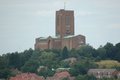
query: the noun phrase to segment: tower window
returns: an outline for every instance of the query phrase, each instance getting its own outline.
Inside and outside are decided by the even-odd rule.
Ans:
[[[66,25],[70,25],[70,16],[66,16]]]
[[[57,21],[56,19],[57,25],[59,25],[59,16],[56,17]]]

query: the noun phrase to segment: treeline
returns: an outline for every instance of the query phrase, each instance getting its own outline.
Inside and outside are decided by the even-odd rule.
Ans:
[[[76,76],[78,79],[80,76],[81,75],[86,75],[88,70],[91,68],[98,68],[98,65],[94,62],[104,60],[115,60],[119,62],[120,62],[120,43],[118,43],[114,45],[111,43],[107,43],[106,45],[102,46],[101,46],[97,49],[96,49],[89,45],[81,46],[81,48],[76,50],[75,49],[69,50],[68,50],[65,46],[63,50],[34,50],[32,49],[26,50],[23,52],[18,53],[18,52],[4,54],[0,56],[0,78],[9,78],[11,76],[16,76],[12,72],[13,69],[17,69],[22,72],[30,72],[35,73],[41,76],[47,77],[48,76],[52,76],[57,68],[70,68],[70,70],[69,71],[72,76]],[[65,62],[65,59],[71,58],[73,57],[77,59],[77,60],[74,64],[70,64],[70,62]],[[37,70],[40,66],[44,66],[45,68],[42,70],[41,71],[37,71]],[[113,67],[119,69],[120,69],[120,67],[116,66]]]

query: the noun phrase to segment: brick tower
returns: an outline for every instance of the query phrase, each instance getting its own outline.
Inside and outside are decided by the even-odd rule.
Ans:
[[[74,11],[61,9],[62,10],[56,11],[56,36],[65,37],[65,36],[74,35]]]

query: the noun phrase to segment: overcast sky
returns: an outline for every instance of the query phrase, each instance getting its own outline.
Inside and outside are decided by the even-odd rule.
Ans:
[[[35,38],[40,37],[46,37],[50,35],[53,36],[55,36],[55,11],[60,9],[64,8],[64,0],[0,0],[0,54],[11,52],[19,51],[20,52],[30,48],[34,48]],[[98,48],[100,45],[104,45],[108,42],[115,44],[119,42],[120,42],[120,0],[66,0],[66,9],[73,10],[74,10],[75,14],[75,34],[81,34],[86,36],[86,42],[93,46],[94,48]]]

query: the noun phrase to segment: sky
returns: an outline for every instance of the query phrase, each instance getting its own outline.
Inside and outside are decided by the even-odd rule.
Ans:
[[[55,36],[55,13],[56,11],[64,8],[64,2],[66,2],[66,10],[74,10],[75,18],[75,35],[81,34],[86,36],[86,42],[95,48],[97,48],[101,45],[105,45],[108,42],[115,44],[120,42],[120,0],[0,0],[0,54],[2,54],[14,52],[18,51],[19,52],[23,51],[32,47],[34,50],[35,38],[42,37]]]

